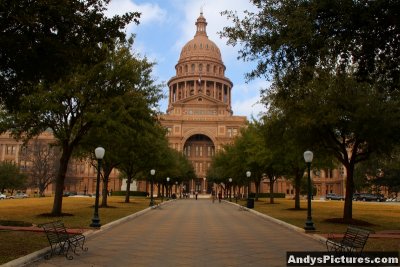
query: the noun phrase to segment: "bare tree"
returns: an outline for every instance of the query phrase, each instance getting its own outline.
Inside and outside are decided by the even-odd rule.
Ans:
[[[45,141],[41,140],[35,139],[22,149],[21,160],[25,161],[24,165],[26,172],[29,176],[30,180],[30,187],[38,188],[40,196],[44,196],[44,192],[49,185],[54,182],[58,170],[59,158],[59,148]]]

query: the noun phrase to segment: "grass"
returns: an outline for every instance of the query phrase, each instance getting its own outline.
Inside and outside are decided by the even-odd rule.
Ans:
[[[53,204],[53,198],[42,198],[20,199],[0,201],[0,210],[1,218],[0,225],[34,225],[55,220],[62,219],[68,228],[89,229],[93,212],[94,198],[78,198],[68,197],[63,199],[63,213],[71,215],[62,217],[48,217],[42,215],[50,212]],[[374,231],[395,230],[400,230],[400,205],[392,204],[353,202],[353,218],[359,221],[369,223],[365,227]],[[2,230],[0,234],[0,265],[14,259],[49,246],[45,236],[43,233]],[[318,234],[335,233],[343,233],[348,225],[329,220],[342,217],[344,201],[312,201],[313,220]],[[294,200],[275,199],[276,204],[270,204],[265,199],[255,202],[255,210],[302,228],[307,218],[306,201],[301,202],[301,210],[293,210]],[[113,196],[108,198],[109,208],[100,208],[99,212],[102,225],[147,208],[149,204],[149,199],[137,197],[131,199],[131,203],[124,203],[124,197]],[[369,238],[366,248],[367,251],[400,251],[400,239],[388,238]],[[245,205],[245,201],[238,204]]]
[[[387,230],[393,230],[400,231],[400,205],[396,204],[387,204],[372,202],[353,202],[353,218],[358,226],[369,229],[375,232]],[[312,218],[318,234],[338,233],[342,233],[346,230],[347,224],[342,223],[338,223],[343,216],[344,201],[312,201]],[[307,201],[301,201],[301,210],[294,210],[294,200],[280,199],[275,199],[276,204],[269,204],[269,200],[261,199],[255,203],[255,210],[291,224],[303,229],[307,215]],[[369,238],[365,248],[366,251],[400,251],[400,238]]]
[[[24,199],[4,200],[0,201],[1,225],[12,225],[16,226],[25,225],[37,225],[42,223],[61,219],[68,228],[85,229],[89,229],[93,213],[94,198],[67,197],[63,199],[63,208],[62,213],[70,215],[61,217],[50,217],[42,215],[50,212],[53,204],[53,198],[48,197],[44,198],[34,198]],[[2,230],[0,233],[0,265],[48,246],[48,241],[43,233]],[[149,200],[144,198],[131,198],[131,203],[124,203],[124,197],[108,197],[108,208],[99,208],[99,215],[102,225],[103,225],[149,207]]]

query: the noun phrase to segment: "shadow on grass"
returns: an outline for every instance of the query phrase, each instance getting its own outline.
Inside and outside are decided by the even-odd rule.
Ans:
[[[67,213],[61,213],[61,215],[57,215],[50,213],[43,213],[36,216],[39,217],[46,217],[44,218],[49,217],[67,217],[74,216],[73,214]]]
[[[349,220],[345,220],[342,218],[330,218],[323,220],[326,222],[338,224],[344,224],[348,225],[349,224],[357,226],[377,226],[366,221],[354,219]]]
[[[257,204],[270,205],[282,204],[280,202],[276,202],[272,203],[263,201],[264,202],[258,201],[256,201]]]
[[[0,225],[5,226],[13,226],[24,227],[28,227],[32,226],[32,223],[28,222],[20,221],[4,220],[0,220]]]
[[[306,208],[289,208],[285,210],[294,211],[305,211],[308,209]]]

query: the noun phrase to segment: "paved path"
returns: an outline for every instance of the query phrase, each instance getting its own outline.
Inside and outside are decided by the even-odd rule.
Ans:
[[[214,203],[210,200],[195,200],[189,199],[175,201],[156,209],[151,210],[140,216],[94,235],[87,241],[88,251],[77,256],[72,260],[67,260],[62,256],[56,256],[49,260],[42,260],[28,265],[49,267],[58,266],[147,266],[205,266],[209,267],[218,266],[270,266],[286,266],[286,251],[312,251],[325,250],[323,244],[301,233],[244,210],[240,210],[237,206],[227,203]]]

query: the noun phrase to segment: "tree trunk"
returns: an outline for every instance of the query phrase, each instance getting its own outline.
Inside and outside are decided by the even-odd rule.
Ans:
[[[125,203],[129,203],[130,201],[130,186],[132,179],[131,177],[127,177],[127,183],[126,192],[125,199]]]
[[[273,178],[271,179],[270,177],[270,204],[274,204],[274,185],[275,179]]]
[[[346,165],[347,176],[346,179],[346,193],[345,198],[344,209],[343,218],[344,222],[351,223],[352,219],[352,201],[354,189],[354,182],[353,178],[354,172],[354,164],[349,163],[351,164]]]
[[[68,166],[69,160],[72,152],[72,148],[68,147],[68,145],[64,145],[66,146],[63,146],[62,154],[60,160],[60,164],[55,183],[56,183],[55,193],[52,211],[50,215],[57,216],[61,216],[62,214],[62,203],[63,197],[64,183]]]
[[[108,175],[106,176],[105,176],[103,181],[102,198],[102,202],[100,206],[103,207],[108,207],[107,201],[108,195],[108,183],[109,179]]]
[[[256,195],[255,196],[255,201],[258,201],[260,188],[260,184],[257,182],[255,182]]]
[[[295,210],[299,210],[301,209],[300,204],[300,193],[301,183],[302,175],[300,175],[297,171],[295,178]]]
[[[103,168],[103,172],[104,178],[102,179],[103,183],[102,196],[102,200],[101,207],[108,207],[107,201],[109,192],[108,189],[109,177],[113,169],[114,168]]]

